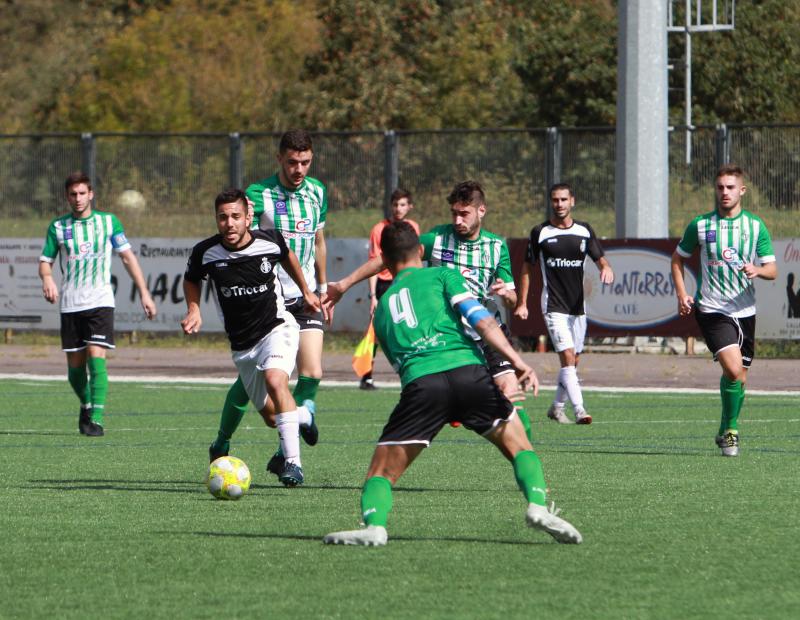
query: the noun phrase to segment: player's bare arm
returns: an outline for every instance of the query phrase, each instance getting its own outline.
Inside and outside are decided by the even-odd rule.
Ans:
[[[327,248],[323,228],[315,232],[315,253],[314,257],[317,283],[320,295],[324,294],[327,290]],[[324,305],[320,304],[323,316],[323,320],[330,326],[333,319],[333,307],[327,307]]]
[[[500,298],[505,307],[510,309],[515,307],[517,302],[517,296],[516,291],[501,279],[497,278],[494,283],[490,287],[490,293]]]
[[[613,283],[614,278],[614,274],[610,264],[605,257],[602,257],[595,262],[600,272],[600,278],[601,282],[605,284],[609,284]]]
[[[129,249],[122,251],[119,255],[126,270],[132,279],[139,293],[141,300],[141,304],[147,319],[151,320],[156,316],[157,312],[156,306],[148,289],[141,269],[137,258],[133,251]]]
[[[364,263],[348,275],[337,282],[328,282],[328,292],[321,297],[324,304],[334,306],[351,287],[361,281],[379,273],[385,268],[382,257],[375,257]]]
[[[307,285],[298,260],[294,252],[289,250],[287,256],[280,263],[286,272],[292,279],[296,283],[302,294],[305,302],[307,306],[318,312],[321,308],[320,301],[316,294],[309,289]]]
[[[525,320],[528,318],[529,314],[527,306],[527,301],[530,285],[530,275],[531,265],[526,261],[523,266],[520,278],[520,285],[518,290],[517,299],[513,314],[516,317]]]
[[[691,312],[694,301],[692,297],[687,294],[684,277],[684,259],[677,251],[673,253],[671,261],[671,271],[678,303],[679,316],[688,316]]]
[[[50,303],[52,304],[57,302],[59,295],[58,288],[52,274],[52,265],[45,261],[40,261],[38,272],[42,282],[42,290],[44,298]]]
[[[778,274],[776,262],[769,262],[759,266],[757,266],[751,263],[747,263],[743,266],[742,270],[749,279],[761,278],[767,280],[775,280]]]
[[[181,322],[181,326],[185,334],[193,334],[198,333],[202,325],[202,318],[200,309],[201,289],[200,285],[184,278],[183,285],[184,296],[187,306],[187,313]]]

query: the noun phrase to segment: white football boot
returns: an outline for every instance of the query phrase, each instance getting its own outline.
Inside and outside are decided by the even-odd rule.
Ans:
[[[530,503],[526,513],[526,521],[529,527],[544,531],[548,533],[560,543],[573,544],[578,544],[582,542],[582,536],[578,530],[567,521],[557,516],[561,509],[556,509],[554,503],[551,503],[549,507]]]
[[[359,545],[366,546],[383,546],[387,544],[388,536],[387,530],[382,526],[367,526],[366,528],[354,530],[336,532],[326,535],[323,539],[323,544]]]
[[[566,416],[565,411],[565,404],[558,404],[553,402],[547,412],[547,416],[548,418],[557,422],[560,424],[572,424],[573,422]]]

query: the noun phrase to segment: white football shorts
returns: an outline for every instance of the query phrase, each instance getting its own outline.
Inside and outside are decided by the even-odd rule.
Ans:
[[[586,330],[586,315],[571,315],[560,313],[545,313],[544,316],[549,335],[556,352],[561,352],[568,349],[574,349],[576,354],[580,354],[583,349]]]
[[[266,387],[265,371],[271,369],[281,369],[290,377],[294,370],[299,343],[299,328],[290,313],[283,317],[286,322],[276,327],[249,350],[232,352],[232,357],[250,400],[258,410],[262,410],[267,401],[268,395]]]

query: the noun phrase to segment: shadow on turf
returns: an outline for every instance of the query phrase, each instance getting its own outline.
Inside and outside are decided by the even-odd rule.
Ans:
[[[389,541],[418,542],[454,542],[488,544],[509,545],[534,545],[553,544],[552,540],[545,539],[539,540],[511,540],[448,536],[450,537],[426,537],[392,536]],[[322,536],[274,534],[233,533],[196,531],[187,533],[195,536],[229,538],[264,539],[304,540],[322,542]],[[158,533],[174,536],[176,532],[163,531]]]

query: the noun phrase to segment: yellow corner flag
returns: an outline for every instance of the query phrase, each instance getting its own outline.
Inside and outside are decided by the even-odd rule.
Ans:
[[[373,354],[376,341],[375,334],[372,321],[371,320],[364,336],[355,349],[352,361],[352,368],[358,377],[362,377],[371,371],[373,363]]]

